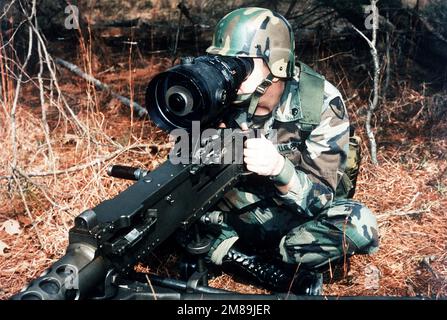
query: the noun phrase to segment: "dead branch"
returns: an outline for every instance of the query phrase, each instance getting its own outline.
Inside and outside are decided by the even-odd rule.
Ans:
[[[109,85],[103,83],[91,75],[84,72],[77,66],[60,58],[56,58],[55,61],[58,64],[69,70],[80,77],[94,84],[98,89],[109,92],[113,97],[117,99],[122,103],[127,106],[134,109],[138,114],[139,117],[145,117],[147,114],[147,110],[137,103],[133,101],[112,91]]]
[[[180,1],[177,7],[186,18],[190,21],[193,26],[197,25],[197,24],[192,17],[190,13],[189,9],[184,3],[184,1]]]
[[[415,210],[405,211],[395,210],[383,213],[384,214],[376,215],[377,219],[381,219],[388,218],[392,216],[417,216],[421,214],[430,212],[430,209],[423,209],[419,210]]]
[[[41,191],[45,197],[53,207],[56,207],[62,210],[65,210],[69,208],[68,206],[63,206],[57,203],[49,196],[44,188],[41,184],[37,183],[30,178],[26,173],[22,172],[19,168],[15,168],[15,173],[19,174],[22,177],[29,183],[33,185]]]
[[[43,81],[44,64],[42,52],[42,46],[40,42],[38,42],[37,45],[39,61],[38,83],[39,85],[39,96],[41,105],[42,119],[42,123],[44,131],[45,137],[46,142],[48,147],[48,155],[50,162],[54,164],[54,160],[53,162],[54,157],[51,144],[50,134],[50,130],[47,121],[47,108],[45,104],[45,100],[44,93],[45,93]],[[34,24],[38,27],[38,21],[37,16],[34,16]]]
[[[391,43],[390,32],[392,31],[386,30],[386,41],[385,39],[386,45],[386,67],[385,72],[386,76],[385,77],[385,81],[382,92],[382,96],[385,100],[386,99],[387,93],[388,90],[391,77]],[[387,15],[387,21],[389,18],[389,14],[387,11],[386,17]]]
[[[292,12],[298,1],[296,0],[292,0],[290,4],[284,16],[284,17],[288,18]]]
[[[379,96],[379,86],[380,68],[378,54],[376,47],[377,33],[379,18],[377,4],[378,0],[371,0],[372,12],[373,15],[372,38],[371,40],[363,33],[352,24],[353,29],[359,33],[363,37],[370,47],[370,51],[374,65],[374,75],[373,79],[374,83],[373,94],[373,100],[370,102],[367,113],[366,126],[366,130],[370,145],[371,160],[373,164],[378,165],[377,156],[377,147],[375,138],[374,133],[371,127],[371,122],[374,111],[377,107]]]
[[[47,120],[47,108],[45,104],[43,79],[42,77],[44,69],[43,65],[43,61],[42,50],[40,42],[37,43],[39,59],[39,70],[38,74],[39,92],[40,101],[41,105],[42,118],[42,123],[44,131],[45,138],[48,148],[48,155],[50,162],[54,164],[54,157],[52,149],[50,135],[50,131]],[[37,24],[37,17],[34,22]]]
[[[19,174],[29,177],[41,177],[58,175],[80,171],[107,161],[118,156],[123,153],[132,149],[143,148],[152,148],[162,150],[170,149],[173,146],[169,144],[164,145],[160,145],[152,144],[154,145],[142,144],[132,144],[134,145],[127,146],[113,152],[104,157],[96,159],[90,162],[83,164],[70,167],[66,169],[62,169],[49,172],[33,172],[25,173],[19,169],[14,168],[14,170],[18,170]],[[14,178],[14,175],[10,175],[6,176],[0,176],[0,180],[10,179]]]
[[[427,269],[435,278],[436,279],[442,279],[442,277],[432,268],[431,263],[431,262],[435,260],[437,258],[434,256],[426,256],[422,258],[420,262],[420,266]]]
[[[32,29],[33,28],[29,27],[29,33],[28,50],[27,55],[23,64],[23,68],[18,77],[17,82],[12,108],[10,113],[11,129],[11,140],[13,151],[12,149],[13,156],[12,163],[12,167],[15,167],[17,163],[17,157],[16,124],[15,119],[18,101],[21,89],[22,80],[23,76],[31,55],[33,44],[33,36]]]
[[[445,44],[447,44],[447,39],[439,32],[436,29],[432,24],[419,14],[416,14],[417,17],[429,32],[434,35],[437,39]]]
[[[72,119],[85,135],[88,136],[88,128],[78,119],[76,115],[70,107],[67,102],[64,96],[60,87],[57,79],[53,60],[46,47],[45,42],[38,27],[34,23],[33,16],[28,16],[23,8],[22,9],[25,15],[28,23],[34,32],[38,41],[41,45],[42,50],[45,58],[46,66],[51,76],[52,81],[54,84],[58,94],[58,96],[62,101],[66,110],[68,110],[70,117],[68,117],[65,111],[61,108],[57,104],[53,103],[58,109],[65,118],[69,121]]]

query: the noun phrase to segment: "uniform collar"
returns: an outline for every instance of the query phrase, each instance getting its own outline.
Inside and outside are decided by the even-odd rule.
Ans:
[[[286,82],[285,88],[280,100],[279,105],[275,108],[274,113],[275,120],[283,122],[291,122],[296,121],[302,118],[302,113],[300,100],[299,89],[299,73],[300,69],[297,65],[295,68],[295,76],[287,81]]]

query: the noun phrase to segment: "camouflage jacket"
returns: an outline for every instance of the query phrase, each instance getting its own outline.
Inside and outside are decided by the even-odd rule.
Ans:
[[[288,193],[284,195],[280,194],[269,178],[251,174],[235,188],[226,194],[220,208],[224,210],[240,209],[263,200],[273,200],[278,205],[310,217],[315,216],[330,206],[334,198],[335,190],[342,176],[346,161],[349,143],[349,118],[340,93],[332,84],[325,80],[324,87],[324,100],[322,105],[317,107],[321,108],[321,122],[305,137],[299,123],[301,110],[298,87],[300,80],[296,77],[287,81],[280,103],[273,112],[274,119],[267,121],[273,129],[277,130],[277,142],[279,146],[290,146],[286,152],[281,152],[295,168],[294,173],[295,177],[292,181]]]

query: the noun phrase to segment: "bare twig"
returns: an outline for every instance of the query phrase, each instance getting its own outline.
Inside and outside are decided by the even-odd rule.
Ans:
[[[312,19],[308,21],[305,20],[300,23],[300,25],[302,28],[308,26],[310,26],[316,22],[319,21],[321,22],[325,18],[337,12],[334,10],[330,10],[326,12],[324,12],[319,16],[315,17]]]
[[[373,100],[370,102],[367,113],[366,126],[366,130],[367,134],[370,144],[371,160],[373,164],[378,165],[377,156],[377,147],[375,138],[374,133],[372,129],[371,124],[372,117],[374,112],[377,107],[379,96],[379,84],[380,68],[378,54],[376,47],[377,33],[379,18],[377,4],[378,0],[371,0],[371,4],[373,12],[372,38],[371,40],[364,34],[358,29],[354,26],[352,26],[354,30],[358,32],[365,40],[368,44],[370,48],[370,52],[374,63],[374,75],[373,79],[374,83],[373,96]]]
[[[39,69],[38,76],[39,90],[39,94],[41,105],[42,119],[42,123],[44,130],[45,139],[48,146],[48,155],[50,163],[54,164],[54,158],[51,144],[49,127],[47,121],[47,106],[45,105],[44,90],[42,75],[43,73],[43,62],[42,51],[40,41],[37,44],[38,49],[39,61]],[[34,22],[37,24],[37,17]]]
[[[45,197],[50,202],[52,206],[57,207],[62,210],[68,209],[67,205],[66,207],[62,206],[54,201],[47,193],[41,185],[35,182],[25,173],[20,170],[21,169],[15,168],[14,171],[18,173],[21,176],[29,183],[35,186],[40,189]]]
[[[109,92],[113,97],[117,99],[122,103],[127,106],[134,109],[138,114],[139,117],[143,117],[147,115],[147,110],[137,103],[112,91],[108,85],[103,83],[91,75],[85,73],[77,66],[60,58],[56,58],[55,61],[58,64],[66,68],[77,75],[86,80],[94,84],[98,88],[105,91]]]
[[[186,18],[190,21],[193,26],[197,25],[197,24],[192,17],[188,8],[185,4],[183,0],[177,5],[177,7]]]
[[[442,277],[432,268],[431,263],[431,262],[435,260],[435,257],[433,256],[424,256],[420,262],[420,265],[428,270],[435,278],[436,279],[442,279]]]
[[[416,15],[429,32],[433,34],[438,40],[446,44],[447,44],[447,39],[439,32],[438,32],[434,26],[430,24],[430,22],[425,19],[425,18],[418,14],[416,14]]]
[[[376,215],[377,219],[382,219],[387,218],[391,216],[416,216],[421,214],[430,212],[430,209],[423,209],[419,210],[415,210],[405,211],[395,210],[383,213],[384,214]]]
[[[151,290],[155,301],[156,299],[157,301],[157,295],[156,297],[155,291],[150,280],[149,276],[146,273],[145,275],[146,279],[148,284],[149,284]]]
[[[292,0],[284,16],[286,18],[288,18],[292,12],[298,1],[296,0]]]
[[[290,20],[299,19],[305,16],[306,18],[313,15],[317,10],[322,8],[322,6],[321,5],[317,5],[311,9],[307,9],[305,12],[294,16],[288,17],[287,18],[290,22]]]
[[[16,124],[15,120],[18,101],[20,93],[23,75],[25,71],[27,65],[31,56],[32,49],[33,45],[33,36],[32,29],[33,28],[29,27],[29,31],[28,50],[27,55],[23,64],[23,67],[18,79],[16,87],[14,99],[12,107],[10,114],[11,130],[11,140],[13,151],[12,149],[13,156],[12,163],[12,167],[15,167],[17,163],[17,149]]]
[[[320,62],[331,59],[337,56],[344,55],[351,56],[352,58],[352,54],[350,53],[354,50],[348,50],[350,51],[343,52],[339,52],[324,58],[318,59],[316,61]]]
[[[62,169],[49,172],[37,172],[21,173],[29,177],[41,177],[71,173],[83,170],[93,166],[98,165],[113,158],[118,156],[123,153],[129,150],[139,148],[156,148],[160,150],[170,149],[172,147],[170,144],[162,145],[134,144],[133,145],[127,146],[113,152],[104,157],[96,159],[90,162],[83,164],[70,167],[66,169]],[[0,180],[9,179],[14,178],[13,174],[8,176],[0,176]],[[14,170],[18,170],[15,167]]]
[[[413,216],[418,215],[424,213],[430,212],[430,207],[428,208],[417,210],[411,210],[412,205],[413,205],[416,200],[421,194],[420,192],[417,192],[409,202],[404,206],[398,209],[386,212],[380,215],[376,215],[378,219],[382,219],[391,216]]]
[[[17,0],[14,0],[12,1],[7,5],[2,9],[4,9],[2,14],[0,16],[0,20],[2,20],[6,15],[12,7],[16,1]]]
[[[29,208],[21,185],[14,173],[13,176],[12,176],[16,184],[19,189],[20,195],[25,208],[25,210],[29,218],[32,222],[33,227],[35,228],[37,224],[34,219]],[[45,250],[44,242],[41,238],[40,234],[37,229],[36,231],[34,228],[34,231],[40,244],[41,248],[41,249]]]
[[[180,32],[180,30],[182,26],[183,11],[180,9],[178,15],[178,21],[176,33],[175,38],[174,46],[172,51],[173,61],[172,60],[173,64],[176,58],[176,55],[178,44]]]
[[[386,34],[386,60],[385,81],[382,92],[382,96],[385,100],[386,99],[387,93],[389,86],[391,75],[391,39],[390,35],[391,31],[387,29]],[[387,11],[386,16],[387,21],[389,18],[389,14]]]
[[[9,104],[9,98],[7,92],[7,88],[9,81],[9,80],[6,74],[7,62],[7,54],[5,46],[3,45],[4,43],[3,33],[1,31],[0,33],[0,72],[1,76],[0,93],[1,93],[0,100],[2,105],[3,111],[5,115],[6,120],[9,116],[8,106]],[[0,124],[4,125],[6,124],[2,123]]]
[[[69,121],[73,120],[76,124],[82,131],[84,134],[88,133],[88,128],[78,119],[76,115],[70,107],[67,102],[63,94],[56,76],[53,60],[46,47],[45,42],[38,28],[34,24],[33,20],[33,16],[28,16],[25,9],[23,7],[22,9],[27,19],[29,26],[32,28],[37,39],[40,42],[42,51],[43,51],[47,68],[50,73],[52,81],[53,82],[58,93],[59,98],[61,99],[64,104],[66,111],[67,109],[70,115],[69,118],[63,109],[61,109],[56,103],[55,105],[60,111],[63,116]]]

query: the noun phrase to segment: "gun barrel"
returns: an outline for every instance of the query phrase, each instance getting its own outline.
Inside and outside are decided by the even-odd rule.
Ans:
[[[69,246],[65,255],[45,271],[43,275],[33,281],[20,292],[11,298],[13,300],[72,300],[82,298],[101,281],[103,281],[107,271],[108,266],[106,262],[101,256],[95,257],[95,249],[92,247],[83,243],[77,243]]]

